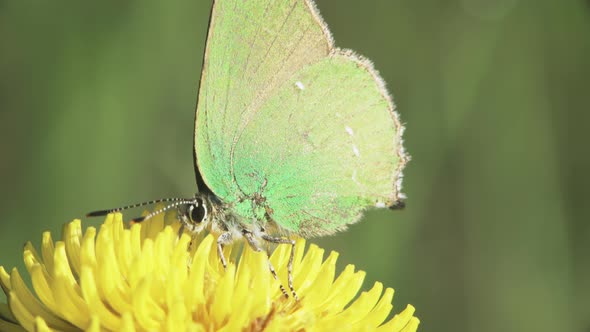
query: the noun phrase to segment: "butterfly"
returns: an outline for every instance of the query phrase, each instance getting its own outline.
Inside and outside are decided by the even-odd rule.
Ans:
[[[169,202],[169,206],[134,220],[140,222],[172,208],[178,208],[180,220],[188,231],[195,233],[207,230],[217,235],[218,253],[223,266],[227,265],[222,248],[236,240],[243,239],[255,250],[262,251],[261,242],[292,245],[288,269],[289,290],[297,298],[293,285],[292,271],[295,243],[292,236],[311,237],[329,235],[343,230],[360,219],[364,211],[371,208],[402,208],[405,196],[401,193],[402,171],[409,159],[402,145],[403,127],[383,80],[370,61],[349,50],[337,48],[330,32],[312,0],[215,0],[212,8],[196,109],[194,143],[194,163],[198,192],[191,198],[174,198],[152,201],[146,203]],[[103,215],[141,204],[121,208],[91,212],[89,216]],[[275,269],[270,265],[271,272],[276,277]],[[284,296],[289,295],[281,285]]]

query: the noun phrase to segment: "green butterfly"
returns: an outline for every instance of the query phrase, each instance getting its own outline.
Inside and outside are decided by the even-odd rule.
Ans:
[[[188,230],[195,233],[206,229],[218,235],[218,252],[224,266],[223,246],[243,237],[254,250],[261,250],[260,241],[295,244],[290,236],[312,237],[333,234],[358,221],[367,208],[402,207],[404,196],[401,192],[402,171],[409,158],[402,145],[402,126],[383,81],[370,62],[351,51],[336,48],[330,32],[312,0],[216,0],[213,5],[202,71],[195,124],[194,155],[198,193],[191,199],[166,199],[149,202],[174,202],[168,206],[136,221],[144,220],[171,208],[179,208],[181,221]],[[291,272],[293,249],[289,270],[289,286],[295,297]],[[120,209],[93,212],[88,215],[102,215]]]

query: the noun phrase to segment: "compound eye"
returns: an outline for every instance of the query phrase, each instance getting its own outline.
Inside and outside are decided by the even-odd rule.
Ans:
[[[194,204],[189,206],[189,215],[191,222],[196,223],[201,223],[207,216],[207,211],[204,205],[202,204]]]

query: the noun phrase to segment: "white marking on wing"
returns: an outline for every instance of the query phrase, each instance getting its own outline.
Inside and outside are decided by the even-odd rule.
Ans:
[[[354,136],[354,132],[353,129],[347,126],[346,125],[345,129],[347,133],[351,136]]]
[[[354,143],[352,146],[353,153],[358,157],[360,157],[360,152],[358,148]]]
[[[304,84],[300,81],[298,81],[294,84],[301,90],[304,90],[305,88]]]
[[[380,208],[385,208],[386,206],[387,205],[383,202],[377,202],[375,205],[375,207]]]

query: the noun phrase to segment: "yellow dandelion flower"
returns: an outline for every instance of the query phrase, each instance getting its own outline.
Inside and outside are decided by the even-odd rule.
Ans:
[[[0,265],[0,283],[9,303],[0,305],[0,331],[293,331],[331,331],[335,329],[357,331],[416,331],[419,322],[411,305],[385,323],[392,309],[393,288],[384,289],[378,281],[371,289],[356,296],[366,274],[350,265],[335,279],[335,265],[338,254],[333,252],[324,260],[324,250],[312,244],[305,253],[305,240],[298,240],[293,270],[295,288],[300,296],[300,301],[284,297],[280,290],[280,283],[287,284],[286,266],[289,258],[290,246],[278,246],[270,258],[280,276],[276,281],[269,272],[267,254],[233,245],[224,249],[229,261],[226,270],[222,267],[216,252],[216,242],[212,235],[203,235],[192,240],[188,234],[177,235],[181,224],[166,222],[163,215],[126,229],[121,214],[110,214],[98,232],[94,227],[88,227],[84,233],[79,219],[65,225],[61,241],[54,242],[48,232],[44,233],[40,254],[29,242],[24,249],[24,261],[31,278],[35,295],[27,287],[16,268],[8,272]]]

